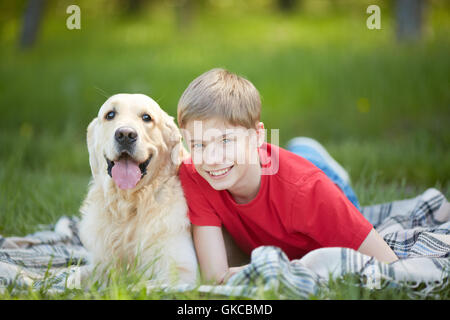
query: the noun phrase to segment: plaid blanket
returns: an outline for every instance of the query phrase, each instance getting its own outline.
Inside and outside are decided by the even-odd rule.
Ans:
[[[349,274],[357,274],[361,279],[361,285],[372,288],[401,285],[417,286],[421,283],[424,288],[416,292],[425,296],[437,287],[448,286],[450,270],[450,221],[441,221],[436,218],[435,213],[446,199],[442,193],[435,189],[429,189],[415,198],[364,207],[360,211],[374,226],[401,260],[387,264],[348,248],[323,248],[312,251],[300,259],[290,261],[279,248],[268,246],[259,247],[252,252],[250,265],[234,275],[223,285],[184,285],[159,287],[158,289],[173,292],[194,290],[222,295],[254,298],[261,296],[261,292],[272,292],[281,298],[294,299],[305,299],[314,294],[330,280]],[[0,238],[0,290],[7,287],[44,289],[56,292],[79,286],[80,275],[85,267],[87,254],[78,237],[78,218],[61,217],[55,226],[49,226],[45,230],[23,237]],[[149,286],[149,290],[156,288]]]

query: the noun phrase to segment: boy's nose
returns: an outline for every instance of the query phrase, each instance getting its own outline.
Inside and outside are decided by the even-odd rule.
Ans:
[[[216,148],[212,143],[205,148],[203,155],[203,162],[208,165],[221,164],[222,164],[224,159],[224,155],[223,148]]]

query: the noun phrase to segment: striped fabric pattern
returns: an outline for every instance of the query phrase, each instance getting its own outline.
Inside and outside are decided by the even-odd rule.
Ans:
[[[450,221],[438,221],[434,215],[446,199],[442,193],[435,189],[428,189],[417,197],[364,207],[360,211],[374,226],[400,259],[394,263],[386,264],[348,248],[323,248],[312,251],[300,259],[290,261],[282,250],[276,247],[268,246],[259,247],[252,252],[250,265],[234,275],[223,285],[193,285],[161,286],[155,289],[176,292],[194,290],[228,296],[256,298],[261,296],[261,292],[272,292],[281,299],[306,299],[317,292],[320,287],[325,285],[330,278],[337,278],[349,274],[357,274],[361,279],[361,285],[374,289],[389,286],[426,284],[419,293],[425,295],[438,286],[449,286],[450,264]],[[78,236],[78,227],[79,219],[75,217],[63,217],[53,226],[48,226],[42,231],[23,237],[0,238],[0,289],[13,284],[17,289],[30,287],[57,292],[79,286],[80,273],[86,270],[87,253]],[[149,285],[147,290],[155,290],[154,286]]]

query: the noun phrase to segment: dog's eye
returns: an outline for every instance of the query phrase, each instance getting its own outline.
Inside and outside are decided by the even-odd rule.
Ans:
[[[115,117],[116,113],[115,111],[111,111],[107,113],[105,117],[106,120],[111,120]]]
[[[152,119],[150,115],[146,114],[142,115],[142,120],[145,122],[150,122]]]

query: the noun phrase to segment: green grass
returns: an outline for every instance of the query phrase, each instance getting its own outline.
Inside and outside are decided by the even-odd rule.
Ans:
[[[250,300],[246,296],[226,296],[217,294],[200,292],[195,289],[190,291],[180,292],[167,292],[157,289],[148,289],[142,278],[135,273],[116,272],[115,269],[110,269],[110,281],[107,286],[103,286],[96,282],[85,286],[81,289],[67,289],[63,292],[56,293],[51,291],[51,277],[47,285],[39,289],[24,288],[20,290],[12,284],[0,295],[4,299],[13,300],[17,299],[38,300],[44,299],[51,300],[103,300],[165,300],[169,299],[182,300],[204,300],[208,299],[221,300]],[[363,282],[358,275],[348,274],[338,278],[330,278],[326,284],[319,285],[316,294],[310,295],[307,299],[316,300],[406,300],[415,299],[438,300],[450,300],[450,291],[445,283],[435,287],[431,290],[426,290],[425,284],[404,284],[394,285],[382,280],[380,289],[372,289],[365,287]],[[288,299],[285,295],[275,289],[264,291],[262,283],[255,296],[255,300],[269,300]]]
[[[82,30],[70,31],[65,28],[65,9],[49,6],[37,46],[25,53],[16,49],[16,35],[20,26],[20,16],[2,20],[0,36],[0,232],[3,236],[22,235],[35,231],[39,225],[53,223],[62,215],[76,215],[87,190],[90,172],[85,141],[86,127],[108,95],[120,92],[139,92],[151,95],[170,115],[175,115],[178,98],[191,80],[206,70],[215,67],[224,67],[245,76],[257,86],[263,99],[262,121],[268,129],[279,129],[282,147],[292,137],[302,135],[317,138],[349,172],[356,192],[363,205],[385,202],[414,196],[430,187],[438,187],[449,199],[450,193],[450,93],[449,89],[450,11],[445,2],[436,1],[430,4],[424,39],[419,43],[397,43],[389,2],[379,1],[383,11],[382,30],[372,31],[365,27],[365,9],[368,3],[350,2],[349,6],[332,6],[321,10],[314,1],[307,1],[304,9],[287,16],[274,12],[269,5],[241,4],[228,8],[198,8],[189,27],[179,29],[172,8],[166,5],[153,6],[150,11],[133,18],[116,13],[114,8],[93,5],[82,1]],[[338,282],[314,298],[375,299],[409,297],[407,289],[385,289],[373,292],[349,290],[349,279]],[[167,296],[129,292],[122,283],[105,293],[72,291],[56,296],[40,293],[4,297],[33,298],[137,298],[162,298]],[[194,298],[211,298],[194,292]]]

